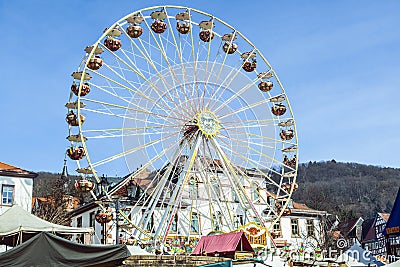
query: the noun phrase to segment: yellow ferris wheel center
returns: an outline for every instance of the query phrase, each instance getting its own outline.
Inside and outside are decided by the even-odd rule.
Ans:
[[[197,124],[196,124],[203,135],[209,138],[213,137],[218,133],[220,126],[219,121],[216,115],[212,112],[208,110],[204,110],[197,114]]]

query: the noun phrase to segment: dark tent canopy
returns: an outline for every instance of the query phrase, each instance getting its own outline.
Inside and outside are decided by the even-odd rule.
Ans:
[[[59,266],[63,267],[80,266],[115,266],[115,264],[120,263],[130,255],[126,245],[85,245],[72,242],[52,234],[45,232],[38,234],[26,242],[6,252],[0,254],[0,266],[33,266],[37,267],[44,266]]]
[[[400,188],[399,188],[396,199],[388,220],[386,224],[386,226],[383,232],[384,235],[400,235]]]
[[[232,257],[237,252],[250,252],[254,253],[254,251],[246,237],[243,232],[234,232],[225,234],[209,236],[202,236],[199,242],[195,248],[192,254],[196,256],[205,254],[209,256],[214,256],[218,254],[218,256],[225,256]]]

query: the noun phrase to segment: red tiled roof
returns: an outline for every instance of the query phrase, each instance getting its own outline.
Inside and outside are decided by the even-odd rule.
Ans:
[[[39,175],[38,174],[22,169],[18,167],[13,166],[2,162],[0,162],[0,176],[22,177],[25,178],[35,178]]]
[[[309,208],[306,204],[300,203],[298,203],[293,201],[293,207],[294,209],[309,210],[315,210],[311,208]]]

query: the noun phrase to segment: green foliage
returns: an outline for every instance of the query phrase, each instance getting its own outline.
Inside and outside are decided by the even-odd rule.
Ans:
[[[338,215],[342,221],[352,218],[361,216],[365,219],[373,216],[375,212],[390,212],[398,190],[400,186],[400,169],[359,164],[355,163],[340,163],[333,160],[325,162],[311,162],[299,165],[299,169],[297,181],[299,188],[293,195],[293,199],[298,202],[304,203],[310,207],[316,209],[325,210],[330,213]]]

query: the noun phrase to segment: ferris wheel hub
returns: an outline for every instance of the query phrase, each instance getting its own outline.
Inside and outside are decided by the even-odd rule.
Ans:
[[[204,136],[209,137],[209,138],[214,136],[218,133],[220,126],[219,121],[216,115],[212,112],[208,110],[205,110],[197,114],[197,124],[198,128]]]

